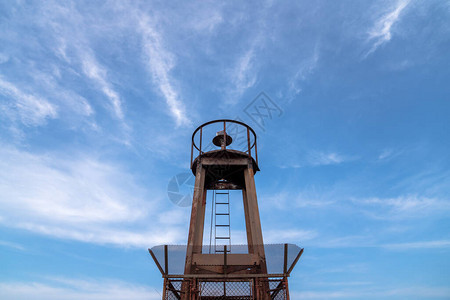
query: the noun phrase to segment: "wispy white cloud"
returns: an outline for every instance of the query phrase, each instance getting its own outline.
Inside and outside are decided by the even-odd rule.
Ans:
[[[26,93],[17,87],[12,83],[7,81],[0,77],[0,93],[6,97],[6,101],[2,101],[0,105],[1,110],[0,112],[13,120],[18,119],[24,124],[28,126],[36,126],[45,124],[47,120],[56,118],[58,114],[56,106],[43,98],[35,95]]]
[[[73,156],[69,159],[61,154],[36,155],[3,146],[0,150],[0,217],[0,221],[3,226],[19,228],[37,233],[55,237],[93,243],[121,245],[127,247],[144,247],[161,243],[173,243],[184,239],[178,224],[164,224],[164,234],[154,230],[163,224],[156,216],[166,211],[162,208],[157,212],[158,204],[155,191],[151,200],[147,199],[145,191],[135,183],[134,178],[128,174],[118,165],[101,161],[92,156]]]
[[[116,119],[120,121],[124,129],[128,132],[129,128],[126,124],[124,109],[124,102],[114,83],[110,80],[111,74],[111,70],[105,65],[98,61],[95,50],[91,47],[93,33],[90,19],[79,12],[72,1],[63,5],[53,2],[45,5],[44,13],[39,21],[47,26],[54,39],[53,52],[61,61],[57,63],[62,66],[64,61],[68,66],[70,70],[75,70],[80,76],[83,75],[91,82],[93,87],[101,91],[108,101],[105,106],[112,114]],[[106,26],[101,23],[105,20],[99,20],[96,30],[106,30]],[[59,72],[58,68],[55,72]]]
[[[175,58],[164,45],[163,39],[160,33],[155,29],[148,16],[144,15],[139,16],[138,30],[142,37],[143,43],[144,62],[149,69],[153,79],[159,90],[162,94],[169,108],[170,113],[175,119],[177,125],[185,125],[191,122],[187,116],[186,110],[183,102],[173,83],[174,81],[170,74],[171,71],[175,64]]]
[[[354,235],[338,237],[326,237],[322,235],[320,239],[316,239],[310,243],[313,246],[323,248],[359,248],[372,247],[376,247],[376,245],[374,237],[366,235]]]
[[[94,300],[104,300],[108,299],[115,300],[126,300],[133,299],[138,300],[161,299],[161,295],[156,289],[149,286],[134,284],[123,281],[107,279],[81,279],[55,278],[51,280],[26,282],[20,281],[14,281],[0,282],[0,298],[5,299],[26,300],[24,299],[47,300],[73,300],[77,299]]]
[[[392,157],[393,153],[393,150],[391,149],[387,149],[383,150],[380,154],[379,153],[378,160],[382,161],[380,160],[385,160],[391,157]]]
[[[9,61],[10,57],[9,59],[9,56],[4,53],[0,53],[0,64],[2,64],[8,61]]]
[[[310,151],[301,158],[297,160],[298,162],[287,165],[282,165],[281,168],[301,168],[311,166],[317,166],[338,165],[347,162],[352,161],[356,159],[356,157],[349,156],[340,154],[336,152],[312,151]]]
[[[256,83],[257,79],[257,73],[255,69],[255,61],[256,42],[254,42],[252,46],[238,59],[236,64],[232,71],[230,76],[234,86],[232,92],[227,100],[228,103],[236,103],[246,90],[251,87]]]
[[[283,191],[278,193],[266,195],[261,195],[265,202],[261,203],[262,208],[266,209],[270,211],[275,208],[282,210],[289,210],[293,208],[315,208],[319,209],[323,208],[327,208],[333,205],[336,202],[328,199],[327,200],[329,192],[324,192],[320,193],[313,189],[311,190],[305,190],[298,192],[291,192]]]
[[[316,231],[312,230],[290,229],[274,229],[270,230],[264,231],[264,243],[302,243],[305,241],[310,240],[314,238],[318,235]]]
[[[115,90],[112,85],[107,79],[107,72],[105,68],[99,64],[92,54],[90,54],[86,51],[82,50],[80,54],[82,62],[82,67],[84,74],[94,81],[100,88],[102,92],[106,95],[109,100],[111,104],[111,108],[115,115],[118,119],[122,120],[124,119],[124,115],[122,107],[122,101],[120,95]]]
[[[402,242],[398,243],[386,243],[381,240],[387,236],[375,236],[366,234],[364,235],[354,235],[338,237],[328,237],[317,233],[310,238],[308,242],[308,246],[322,248],[338,249],[339,248],[382,248],[387,250],[404,251],[427,249],[427,250],[434,249],[450,249],[450,240],[443,239],[439,240],[419,241]]]
[[[45,98],[46,104],[40,99],[41,106],[33,108],[34,114],[26,111],[21,115],[32,116],[27,118],[22,117],[27,124],[45,124],[45,120],[57,117],[59,121],[72,130],[79,130],[92,129],[96,131],[100,128],[95,119],[101,115],[95,111],[99,107],[92,104],[98,103],[107,110],[112,117],[114,123],[118,125],[120,132],[115,132],[115,136],[119,136],[122,143],[129,143],[129,128],[126,122],[124,100],[118,87],[114,65],[107,60],[101,62],[98,49],[92,46],[98,42],[98,31],[112,31],[112,27],[118,31],[118,26],[110,26],[110,18],[106,27],[105,17],[93,18],[98,12],[81,13],[76,3],[71,1],[62,4],[57,1],[48,1],[44,3],[28,4],[35,13],[24,16],[25,20],[18,17],[11,18],[11,28],[15,27],[20,28],[23,23],[33,24],[31,32],[26,30],[19,34],[8,28],[0,38],[2,43],[10,45],[7,55],[15,58],[9,61],[10,68],[4,70],[4,78],[16,87],[17,91],[7,88],[11,94],[15,94],[20,98],[28,99],[23,95],[27,93],[35,98]],[[24,131],[18,124],[12,131]],[[25,8],[20,4],[16,4],[18,8]],[[103,32],[103,36],[112,36]],[[7,111],[13,115],[14,110]],[[112,131],[109,125],[108,132]],[[91,26],[94,21],[96,26]],[[111,51],[118,48],[112,47]],[[22,96],[17,93],[22,91]],[[108,119],[108,125],[112,124]],[[29,100],[27,106],[31,105]]]
[[[21,245],[16,243],[15,243],[7,241],[1,240],[0,241],[0,246],[6,247],[18,250],[22,250],[22,251],[26,249]]]
[[[62,118],[67,117],[67,114],[75,114],[84,117],[88,117],[94,115],[94,110],[87,99],[71,89],[64,87],[58,83],[61,75],[58,66],[54,65],[52,72],[44,72],[33,67],[30,67],[30,74],[34,81],[34,87],[39,86],[39,88],[48,98],[51,103],[58,106],[60,114],[58,117]]]
[[[450,288],[443,286],[430,286],[386,287],[382,288],[369,286],[370,287],[359,287],[345,288],[337,290],[317,291],[318,290],[300,291],[296,291],[292,289],[290,293],[296,298],[301,299],[354,299],[352,298],[361,299],[383,299],[394,296],[408,298],[410,297],[427,299],[434,298],[438,298],[447,299],[450,294]]]
[[[312,56],[302,61],[298,67],[296,72],[292,79],[289,82],[289,93],[288,97],[290,98],[289,101],[292,101],[294,97],[300,93],[302,89],[301,87],[301,83],[308,79],[309,76],[314,72],[317,67],[319,59],[319,48],[317,44],[312,55]]]
[[[342,281],[334,282],[323,281],[319,282],[311,282],[310,284],[313,286],[324,286],[322,287],[329,286],[327,287],[334,286],[338,286],[342,287],[347,286],[367,286],[372,284],[372,282],[368,281]],[[346,268],[342,270],[344,271],[348,271],[348,269]]]
[[[258,80],[258,69],[260,66],[258,58],[259,53],[265,46],[267,42],[271,38],[271,34],[269,31],[270,26],[267,25],[267,16],[271,13],[272,1],[266,1],[261,3],[262,5],[261,9],[256,14],[255,30],[249,39],[249,42],[245,44],[245,51],[237,51],[238,54],[228,73],[229,79],[232,83],[226,97],[225,102],[229,104],[233,104],[237,103],[245,92],[256,84]],[[236,28],[242,28],[239,24]]]
[[[450,248],[450,240],[434,240],[432,241],[419,241],[413,242],[397,243],[385,244],[380,247],[382,247],[394,250],[402,250],[423,249],[433,249],[446,248],[446,249]]]
[[[218,26],[223,23],[224,19],[221,10],[222,3],[216,3],[216,2],[209,4],[201,2],[203,3],[196,3],[201,7],[195,7],[196,13],[191,15],[189,19],[187,24],[190,30],[195,30],[199,34],[210,34],[214,33]]]
[[[373,42],[371,49],[365,54],[365,58],[366,57],[375,51],[379,47],[392,39],[392,27],[399,19],[403,10],[407,7],[410,1],[408,0],[399,0],[396,4],[388,13],[384,14],[381,18],[377,20],[373,28],[370,29],[368,33],[369,35],[369,41]]]
[[[370,267],[368,263],[356,263],[353,262],[349,263],[344,263],[343,265],[335,266],[328,266],[323,268],[323,267],[316,270],[315,273],[319,274],[338,273],[360,273],[358,274],[367,273],[370,269]]]
[[[345,161],[346,159],[341,155],[337,153],[332,152],[328,153],[321,152],[317,152],[311,154],[308,159],[309,164],[310,164],[314,166],[321,165],[330,165],[339,164]]]
[[[393,198],[376,198],[378,197],[363,199],[351,199],[351,201],[364,211],[367,216],[379,219],[391,219],[408,218],[423,217],[435,213],[441,213],[450,210],[450,201],[442,199],[423,197],[416,195],[405,195]]]

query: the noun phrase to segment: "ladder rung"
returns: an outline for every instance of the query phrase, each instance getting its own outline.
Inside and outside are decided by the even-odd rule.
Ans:
[[[229,215],[229,213],[216,213],[216,215]]]
[[[229,204],[229,202],[217,202],[214,204]]]
[[[217,239],[231,239],[231,237],[214,237]]]
[[[226,192],[216,192],[216,194],[223,194],[227,195],[230,193]]]
[[[230,227],[230,224],[226,225],[214,225],[217,227]]]
[[[223,254],[224,250],[217,250],[216,248],[215,252],[222,252]],[[227,249],[226,253],[227,252],[231,252],[232,251]]]

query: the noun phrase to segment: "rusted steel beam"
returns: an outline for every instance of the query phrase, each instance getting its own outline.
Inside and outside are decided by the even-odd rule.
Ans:
[[[254,265],[231,265],[227,262],[227,274],[232,274],[236,275],[241,274],[255,274],[256,271],[257,273],[258,266]],[[196,265],[195,268],[195,274],[203,275],[208,274],[215,274],[217,275],[222,274],[223,276],[223,264],[219,265]]]
[[[253,241],[250,219],[249,215],[250,215],[249,207],[248,203],[245,189],[243,189],[242,192],[243,199],[244,215],[245,220],[247,237],[248,253],[252,254],[253,252],[254,254],[253,243],[252,245]]]
[[[283,273],[286,274],[287,272],[287,265],[288,249],[288,245],[286,242],[284,245],[284,256]]]
[[[227,253],[227,264],[230,266],[251,266],[258,263],[258,257],[256,254],[234,253]],[[206,254],[193,253],[193,263],[201,266],[208,265],[222,265],[224,260],[224,254]]]
[[[304,248],[302,248],[292,264],[289,269],[287,273],[289,275],[293,269],[300,258],[304,250]]]
[[[284,278],[285,290],[286,300],[290,300],[290,296],[289,291],[288,281],[287,277],[284,277]]]
[[[243,166],[247,165],[249,160],[247,158],[233,159],[221,158],[203,157],[202,160],[202,164],[206,166],[213,165],[243,165]]]
[[[249,219],[248,225],[250,226],[249,231],[251,232],[251,236],[252,240],[249,244],[254,248],[255,252],[259,254],[261,258],[265,260],[264,245],[261,226],[258,206],[257,199],[256,190],[253,171],[250,164],[244,171],[245,186],[246,186],[245,190],[246,195],[245,199],[247,202],[247,213],[245,217]],[[263,266],[263,273],[267,272]]]
[[[190,164],[190,168],[192,168],[193,160],[193,143],[191,143],[191,153]]]
[[[200,140],[199,145],[200,143],[200,148],[199,153],[200,151],[199,155],[202,155],[202,128],[204,127],[200,128]]]
[[[284,283],[282,279],[275,289],[270,290],[268,290],[274,292],[271,295],[271,299],[276,299],[276,297],[280,291],[285,289]]]
[[[171,278],[183,278],[188,279],[186,278],[209,279],[211,278],[216,279],[222,279],[220,278],[229,279],[235,279],[262,278],[281,278],[285,277],[284,274],[280,274],[276,273],[278,274],[225,274],[227,275],[221,274],[195,274],[173,275],[169,275],[166,277]]]
[[[254,142],[255,148],[255,154],[256,164],[259,165],[258,161],[258,157],[257,144],[257,139],[256,135],[254,136],[255,140]],[[192,158],[191,159],[192,161]]]
[[[168,273],[168,245],[164,245],[164,260],[165,264],[164,269],[164,273],[167,277]]]
[[[251,151],[250,142],[250,138],[249,127],[247,127],[247,136],[248,152],[248,156],[251,157]]]
[[[177,299],[181,299],[180,293],[181,293],[183,292],[175,289],[175,288],[170,281],[171,280],[168,280],[168,284],[169,286],[168,290],[172,292],[172,293]]]
[[[223,129],[224,137],[222,142],[221,149],[224,150],[226,149],[226,139],[227,141],[226,136],[227,138],[226,129],[226,121],[223,121]]]
[[[227,247],[228,246],[224,245],[224,253],[223,255],[224,259],[223,272],[226,276],[227,272]]]
[[[166,300],[166,291],[168,278],[165,277],[164,280],[163,287],[162,300]]]
[[[148,249],[149,252],[158,268],[161,273],[162,276],[164,276],[164,272],[165,273],[163,269],[159,263],[156,257],[151,249]]]
[[[192,254],[198,252],[201,248],[203,236],[204,215],[205,209],[204,205],[205,199],[204,200],[205,188],[204,190],[205,176],[206,172],[204,168],[200,162],[197,166],[196,173],[194,189],[194,193],[191,212],[190,227],[189,226],[188,242],[186,254],[186,258],[185,273],[188,274],[191,272],[192,262]]]

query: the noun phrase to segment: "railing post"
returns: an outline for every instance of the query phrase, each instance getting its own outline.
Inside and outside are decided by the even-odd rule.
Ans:
[[[168,246],[166,245],[164,245],[164,260],[165,262],[164,271],[166,277],[168,274]]]
[[[256,163],[258,166],[259,162],[258,164],[258,159],[257,144],[257,139],[256,134],[254,135],[255,139],[255,153]]]
[[[224,135],[222,143],[222,150],[225,150],[226,148],[227,133],[226,132],[226,121],[223,122],[224,127],[223,129]]]
[[[193,148],[194,148],[193,144],[194,146],[194,141],[192,141],[191,144],[191,155],[190,164],[190,168],[192,168],[193,153]]]
[[[247,125],[247,134],[248,150],[248,156],[251,157],[251,152],[250,143],[250,139],[249,128]]]
[[[224,268],[223,266],[224,270],[224,274],[227,274],[227,247],[228,246],[224,245]]]
[[[201,127],[200,130],[200,150],[198,151],[200,151],[199,155],[202,155],[202,128],[204,127]]]
[[[168,283],[167,284],[167,280],[169,279],[165,278],[164,279],[163,287],[162,300],[165,300],[166,298],[166,287]]]

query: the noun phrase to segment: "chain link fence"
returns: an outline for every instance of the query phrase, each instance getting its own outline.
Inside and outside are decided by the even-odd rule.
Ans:
[[[217,280],[213,280],[199,279],[196,284],[198,295],[198,299],[211,300],[251,300],[256,300],[254,279],[239,279]],[[262,281],[258,284],[264,284],[268,282],[270,298],[276,300],[284,300],[288,299],[285,283],[284,279],[281,278],[277,279],[267,279]],[[181,293],[183,279],[168,279],[166,285],[166,291],[164,300],[177,300],[181,299],[182,291]]]

